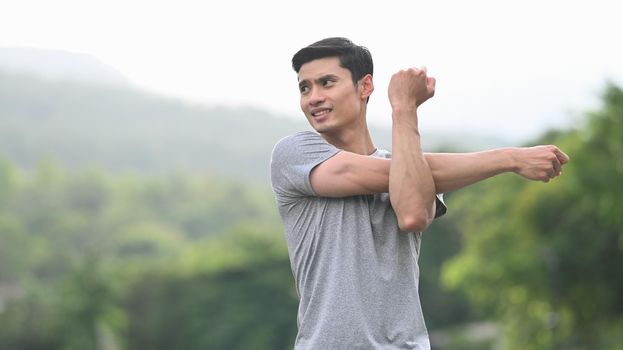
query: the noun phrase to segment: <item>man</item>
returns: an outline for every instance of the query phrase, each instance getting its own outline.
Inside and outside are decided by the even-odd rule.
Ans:
[[[421,150],[417,107],[435,94],[435,79],[427,76],[426,69],[411,68],[394,73],[389,84],[388,93],[392,109],[392,153],[374,148],[366,123],[367,102],[374,89],[372,59],[368,50],[344,38],[328,38],[305,47],[293,55],[292,64],[298,75],[301,108],[315,132],[301,132],[284,138],[275,145],[271,160],[271,178],[278,208],[283,221],[291,265],[300,301],[297,321],[299,326],[295,349],[430,349],[429,342],[418,294],[419,268],[417,264],[421,235],[435,217],[446,212],[440,195],[504,172],[513,171],[531,180],[548,181],[561,173],[561,167],[570,159],[554,145],[528,148],[507,148],[468,154],[426,154]]]

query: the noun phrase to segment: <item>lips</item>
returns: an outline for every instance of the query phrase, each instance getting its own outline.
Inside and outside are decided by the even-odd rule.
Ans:
[[[311,110],[311,116],[317,119],[321,119],[329,114],[332,110],[331,108],[317,108]]]

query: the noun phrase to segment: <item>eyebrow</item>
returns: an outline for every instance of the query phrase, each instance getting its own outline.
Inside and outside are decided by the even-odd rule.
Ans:
[[[327,74],[315,79],[316,84],[317,83],[320,83],[324,81],[332,79],[333,80],[339,80],[339,78],[337,75],[333,74]],[[306,79],[299,82],[299,88],[300,88],[309,83],[309,79]]]

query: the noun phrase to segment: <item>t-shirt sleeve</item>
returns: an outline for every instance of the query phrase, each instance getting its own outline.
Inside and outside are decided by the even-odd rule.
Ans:
[[[314,196],[316,195],[312,188],[309,176],[313,168],[330,158],[341,150],[328,143],[318,134],[310,131],[298,133],[284,138],[277,142],[271,154],[270,171],[270,175],[273,189],[278,198],[296,197],[305,196]]]
[[[437,218],[444,215],[447,211],[447,207],[444,201],[443,194],[443,193],[436,195],[436,207],[435,218]]]

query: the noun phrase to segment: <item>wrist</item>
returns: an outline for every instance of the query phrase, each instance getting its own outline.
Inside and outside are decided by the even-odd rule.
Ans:
[[[392,105],[392,114],[393,118],[400,117],[410,117],[412,118],[417,116],[417,105],[403,104],[399,105]]]
[[[519,170],[519,154],[518,156],[519,149],[515,147],[509,147],[501,149],[503,155],[503,159],[502,163],[504,168],[504,171],[517,173]]]
[[[418,121],[417,110],[414,108],[392,108],[392,121],[394,126],[399,126],[405,128],[412,128],[418,131]]]

